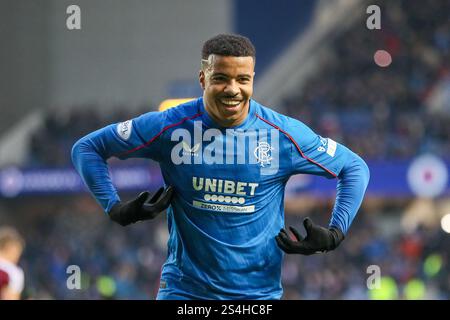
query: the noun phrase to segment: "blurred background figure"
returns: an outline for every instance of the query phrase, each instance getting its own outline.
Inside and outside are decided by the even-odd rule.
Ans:
[[[20,263],[26,274],[24,296],[40,299],[150,299],[155,297],[161,267],[166,255],[167,229],[164,214],[153,222],[139,224],[125,229],[106,222],[107,218],[90,198],[70,164],[70,148],[78,138],[109,123],[124,121],[145,112],[158,110],[160,103],[169,98],[193,98],[202,94],[196,78],[200,65],[196,63],[203,40],[220,33],[236,32],[252,38],[258,57],[254,93],[255,99],[297,119],[351,148],[366,160],[371,170],[371,179],[363,205],[339,251],[322,256],[284,258],[283,275],[286,299],[450,299],[450,25],[448,0],[400,0],[396,1],[340,0],[279,0],[191,0],[122,1],[118,0],[77,1],[81,11],[81,30],[67,30],[65,9],[73,2],[58,0],[38,1],[3,0],[0,13],[2,48],[0,57],[0,223],[17,226],[28,244]],[[334,185],[300,175],[290,178],[286,200],[286,225],[299,225],[303,217],[310,216],[316,223],[326,224],[333,206]],[[142,189],[156,190],[162,182],[155,163],[138,161],[130,164],[114,160],[110,163],[114,182],[120,192],[131,199]],[[366,25],[368,5],[379,5],[382,29],[369,30]],[[81,271],[81,289],[68,290],[66,267],[77,264]],[[389,66],[381,67],[374,62],[374,53],[384,49],[393,59]],[[368,287],[370,265],[380,267],[379,288]]]
[[[25,244],[24,240],[14,228],[10,227],[0,227],[0,300],[17,300],[21,299],[21,294],[24,287],[24,273],[22,269],[18,264],[23,251]]]

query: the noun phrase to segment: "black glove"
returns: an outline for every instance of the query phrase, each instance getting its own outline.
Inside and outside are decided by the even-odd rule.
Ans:
[[[344,240],[345,236],[340,229],[333,227],[328,229],[314,224],[310,218],[305,218],[303,222],[307,234],[304,239],[296,229],[290,226],[289,228],[294,235],[297,241],[292,240],[285,229],[281,229],[279,233],[275,238],[278,245],[283,251],[290,254],[294,253],[306,255],[312,255],[310,254],[325,252],[333,250]]]
[[[109,212],[110,219],[124,226],[143,220],[147,220],[155,218],[158,214],[167,208],[170,204],[171,199],[173,195],[173,188],[170,186],[165,189],[161,188],[151,197],[148,191],[143,192],[135,199],[123,204],[120,202],[116,203]]]

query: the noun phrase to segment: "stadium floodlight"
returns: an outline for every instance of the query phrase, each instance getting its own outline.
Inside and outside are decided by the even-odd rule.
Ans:
[[[446,233],[450,233],[450,213],[449,213],[445,215],[444,215],[441,220],[441,227]]]

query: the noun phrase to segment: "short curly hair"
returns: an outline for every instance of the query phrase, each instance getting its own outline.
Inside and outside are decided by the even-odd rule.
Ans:
[[[251,56],[255,60],[256,51],[254,46],[250,40],[246,37],[241,35],[233,34],[220,34],[212,38],[211,38],[204,43],[202,50],[202,59],[207,60],[210,55],[213,54],[224,56],[246,57]]]

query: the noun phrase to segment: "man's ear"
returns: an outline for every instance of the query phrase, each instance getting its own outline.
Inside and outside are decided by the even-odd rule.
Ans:
[[[205,74],[203,70],[200,70],[199,73],[199,82],[202,89],[203,90],[205,90]]]

